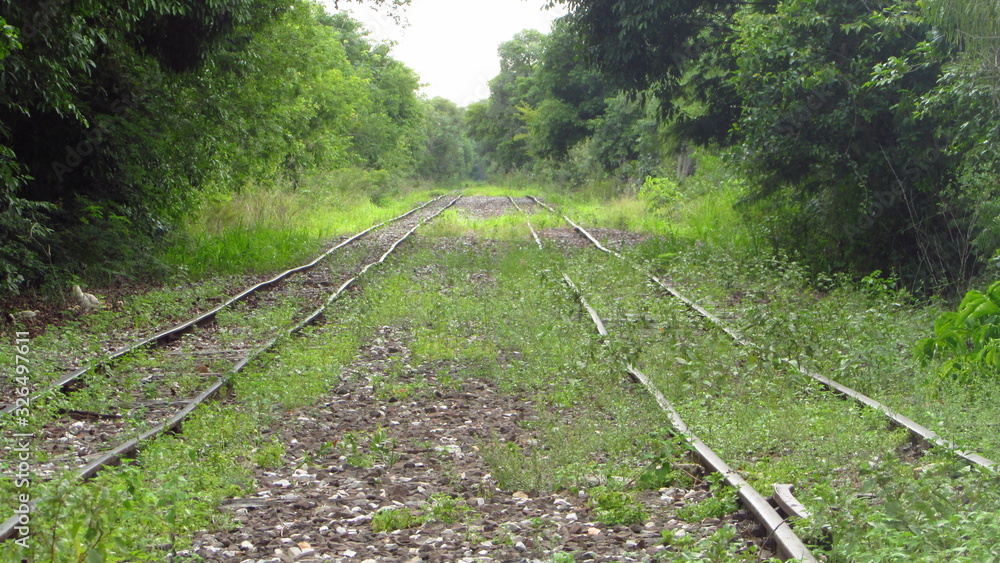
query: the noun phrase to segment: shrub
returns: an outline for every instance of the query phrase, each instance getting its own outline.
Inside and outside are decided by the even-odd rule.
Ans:
[[[1000,281],[992,284],[985,293],[975,290],[969,291],[961,302],[956,311],[943,313],[936,319],[934,328],[935,336],[921,340],[916,347],[916,354],[924,363],[936,357],[951,356],[944,363],[942,373],[956,375],[976,366],[984,366],[996,370],[1000,365]]]

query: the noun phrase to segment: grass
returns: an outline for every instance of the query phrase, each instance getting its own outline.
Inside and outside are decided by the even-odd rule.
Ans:
[[[522,216],[514,215],[507,215],[491,218],[476,218],[468,216],[459,210],[449,209],[443,213],[420,234],[424,236],[437,237],[454,237],[472,234],[478,237],[495,240],[522,241],[532,240],[530,231]]]
[[[620,491],[609,490],[601,487],[590,490],[590,505],[596,511],[597,521],[610,526],[620,525],[629,526],[646,522],[647,515],[641,504],[638,503],[632,494]]]
[[[648,283],[639,272],[614,258],[594,251],[535,250],[513,217],[479,222],[450,213],[423,244],[411,244],[330,314],[329,326],[289,342],[236,379],[231,404],[203,409],[181,435],[158,440],[138,458],[149,474],[126,465],[77,490],[55,480],[34,490],[48,507],[39,529],[60,538],[39,546],[71,561],[101,549],[108,559],[162,560],[161,544],[181,545],[190,530],[229,525],[213,508],[220,498],[242,492],[254,468],[284,464],[282,448],[259,434],[275,412],[309,406],[338,381],[340,370],[379,326],[398,326],[408,332],[414,363],[448,362],[464,369],[450,376],[489,379],[504,391],[528,397],[539,416],[523,426],[534,442],[485,437],[480,449],[495,479],[507,490],[585,492],[596,515],[608,523],[643,522],[645,509],[625,483],[650,487],[682,485],[693,477],[675,470],[685,454],[666,433],[667,420],[643,389],[626,382],[621,368],[633,362],[650,375],[696,433],[763,492],[776,482],[795,483],[798,497],[815,515],[797,528],[829,561],[987,561],[996,555],[995,529],[1000,525],[1000,481],[937,451],[913,460],[904,433],[888,430],[882,416],[836,398],[799,374],[793,362],[821,371],[880,400],[964,445],[1000,459],[995,433],[1000,417],[995,381],[984,379],[959,383],[912,359],[912,344],[929,333],[940,305],[918,302],[889,283],[841,278],[821,279],[787,260],[767,258],[732,208],[740,187],[708,165],[674,207],[655,212],[642,202],[626,197],[609,206],[551,194],[573,217],[594,224],[660,235],[626,252],[633,261],[656,267],[690,295],[762,345],[762,350],[734,346],[729,338]],[[467,517],[458,499],[439,496],[423,507],[379,512],[385,531]],[[715,561],[741,560],[734,530],[724,527],[714,537],[665,537],[679,557]],[[372,427],[336,445],[359,464],[389,463],[397,446]],[[567,271],[608,324],[612,337],[599,340],[561,280]],[[672,516],[694,521],[732,511],[732,492],[717,485],[711,497]],[[480,249],[443,251],[432,245],[450,235],[469,233],[499,241]],[[383,393],[409,398],[427,391],[416,383],[403,389],[390,373],[379,385]],[[547,212],[531,219],[538,225],[563,226]],[[90,522],[70,519],[70,509],[83,508]],[[7,503],[13,485],[0,480],[0,493]],[[480,187],[468,193],[500,194],[498,187]],[[85,341],[78,327],[60,338]],[[713,182],[721,186],[716,195],[704,186]],[[281,320],[260,319],[263,328]],[[99,542],[86,529],[104,533]]]
[[[994,436],[1000,410],[993,380],[960,382],[941,377],[935,366],[922,366],[911,357],[914,344],[929,333],[940,306],[920,303],[876,278],[855,281],[844,278],[819,278],[786,259],[764,259],[749,250],[761,247],[729,205],[739,197],[737,186],[721,184],[717,194],[692,193],[669,213],[676,223],[666,247],[633,249],[629,254],[637,263],[651,261],[691,297],[723,314],[729,322],[766,347],[761,353],[734,347],[728,338],[684,310],[650,304],[644,291],[633,293],[620,289],[642,287],[616,267],[582,268],[571,274],[605,318],[654,318],[649,327],[615,326],[623,340],[637,340],[639,366],[654,377],[696,432],[762,490],[774,482],[794,482],[817,511],[813,539],[832,561],[888,561],[905,552],[907,560],[988,560],[996,546],[984,530],[997,516],[990,503],[998,489],[997,479],[973,470],[958,471],[956,461],[946,454],[934,453],[913,465],[899,461],[909,440],[903,432],[887,432],[884,417],[836,398],[799,374],[795,365],[806,365],[873,396],[962,444],[997,460],[999,452]],[[822,524],[841,531],[831,540],[817,531]],[[983,491],[971,499],[957,500],[961,490]],[[873,500],[858,500],[858,491],[873,494]],[[945,526],[946,520],[955,523],[963,532]],[[645,221],[632,218],[631,227]],[[866,517],[877,525],[864,526]],[[941,474],[923,468],[941,468]]]
[[[333,238],[358,232],[403,213],[420,202],[440,194],[436,191],[412,192],[394,199],[369,197],[315,184],[309,189],[278,188],[250,190],[244,193],[219,195],[205,202],[198,214],[190,218],[181,235],[165,248],[160,259],[173,268],[184,279],[198,280],[210,275],[265,273],[296,266],[316,253]]]
[[[389,532],[409,528],[420,527],[427,519],[408,508],[391,508],[393,509],[382,510],[378,512],[373,516],[372,523],[372,529],[374,533]]]
[[[934,452],[918,462],[909,461],[908,437],[902,431],[888,432],[883,416],[837,399],[798,373],[796,365],[802,364],[861,390],[972,450],[1000,460],[995,435],[1000,409],[994,381],[988,377],[961,381],[941,376],[937,365],[923,366],[911,356],[914,344],[930,333],[941,304],[919,302],[875,275],[863,280],[818,276],[783,258],[771,259],[747,219],[733,210],[743,191],[738,182],[719,174],[714,178],[696,178],[681,201],[661,214],[673,224],[659,225],[634,201],[629,214],[619,213],[620,205],[581,204],[564,195],[548,198],[564,205],[568,214],[586,225],[646,230],[667,236],[628,252],[634,261],[653,265],[696,300],[723,314],[727,321],[764,346],[762,353],[736,348],[726,336],[663,296],[653,299],[644,284],[616,265],[581,262],[571,273],[591,301],[621,339],[624,355],[633,354],[646,373],[651,373],[696,431],[764,491],[773,482],[793,482],[818,515],[808,526],[818,550],[834,561],[888,561],[905,552],[907,560],[989,560],[997,546],[985,530],[998,516],[991,503],[998,491],[997,478],[962,467],[946,453]],[[819,531],[823,524],[840,531],[831,539]],[[714,191],[698,187],[699,181],[717,186]],[[981,491],[970,498],[959,499],[968,490]],[[565,403],[581,399],[570,393]],[[873,495],[860,501],[858,492]]]

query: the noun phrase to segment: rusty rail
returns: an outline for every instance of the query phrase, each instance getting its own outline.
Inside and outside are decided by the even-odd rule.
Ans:
[[[350,286],[373,267],[379,265],[420,227],[454,205],[463,196],[459,195],[447,205],[430,216],[424,219],[392,244],[388,250],[377,260],[364,266],[357,275],[344,282],[321,306],[301,321],[248,354],[232,367],[227,374],[216,379],[212,384],[166,421],[105,453],[79,471],[76,477],[82,481],[88,481],[105,468],[119,465],[123,459],[134,457],[142,444],[166,432],[178,432],[184,420],[199,406],[217,396],[219,392],[231,384],[231,378],[251,362],[275,346],[283,340],[297,333],[317,320],[333,302],[337,300]],[[0,525],[0,542],[11,539],[18,531],[22,515],[16,514]],[[36,505],[32,503],[28,505],[29,513],[35,511]],[[415,212],[419,207],[406,215]],[[439,201],[440,197],[431,201]]]
[[[273,286],[293,275],[312,269],[334,252],[356,241],[376,229],[403,219],[446,197],[442,195],[427,202],[401,215],[373,226],[350,237],[325,251],[309,263],[285,271],[268,280],[255,285],[230,298],[216,307],[191,319],[147,337],[142,338],[111,354],[95,362],[69,372],[28,398],[28,402],[34,402],[51,393],[64,388],[77,379],[97,368],[111,363],[147,346],[167,341],[188,331],[197,326],[201,326],[211,321],[222,311],[258,292]],[[0,410],[0,416],[9,415],[19,407],[14,403]]]
[[[983,468],[996,474],[998,468],[997,462],[976,453],[962,450],[954,443],[943,438],[935,432],[900,414],[878,401],[820,374],[811,371],[786,357],[781,360],[795,367],[801,373],[817,381],[827,389],[883,413],[893,426],[905,428],[916,439],[951,452],[961,459],[972,465]],[[760,346],[751,342],[716,316],[682,294],[670,285],[638,265],[633,266],[666,291],[706,318],[713,324],[727,334],[738,344],[752,347],[759,350]],[[628,262],[624,255],[606,248],[581,226],[572,221],[568,216],[561,216],[600,250],[613,255]],[[548,205],[542,203],[533,196],[528,197],[555,213],[559,214]]]
[[[787,523],[776,511],[765,498],[692,432],[672,405],[652,383],[647,376],[629,364],[625,370],[644,385],[670,420],[673,434],[684,439],[699,458],[705,467],[723,476],[727,484],[734,488],[744,505],[753,513],[757,520],[768,532],[770,538],[774,540],[779,556],[785,560],[793,560],[811,563],[818,563],[816,559]],[[607,336],[607,332],[598,314],[587,302],[584,296],[570,278],[564,273],[564,278],[581,304],[589,313],[599,334]]]

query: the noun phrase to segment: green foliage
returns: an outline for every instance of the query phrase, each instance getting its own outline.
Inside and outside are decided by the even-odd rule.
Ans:
[[[963,2],[956,0],[927,0],[921,3],[921,10],[928,20],[945,33],[949,40],[963,47],[966,52],[974,56],[986,59],[984,63],[995,65],[996,61],[992,60],[997,46],[998,33],[999,29],[997,23],[1000,18],[1000,12],[995,4],[988,2]]]
[[[728,28],[734,14],[744,8],[745,3],[732,0],[552,0],[570,7],[569,24],[582,40],[587,58],[611,84],[630,93],[658,98],[663,117],[677,118],[688,137],[702,143],[723,142],[728,138],[738,101],[724,77],[731,68],[731,60],[725,53],[729,40]],[[686,110],[693,99],[706,104],[710,108],[698,116]]]
[[[919,471],[892,461],[879,467],[860,484],[861,496],[852,491],[838,491],[819,486],[814,496],[827,508],[799,526],[804,535],[831,540],[830,554],[838,560],[883,562],[906,561],[929,563],[945,560],[965,562],[994,561],[997,555],[994,529],[1000,522],[995,506],[999,499],[996,477],[982,474],[973,468],[955,461],[933,457],[922,463]],[[822,531],[824,527],[836,531],[831,538]]]
[[[386,532],[388,533],[398,530],[422,526],[426,519],[408,508],[402,508],[391,508],[378,511],[372,518],[371,526],[374,533]]]
[[[631,494],[602,488],[594,488],[589,491],[590,497],[589,505],[596,511],[597,521],[609,526],[620,525],[630,526],[630,525],[643,523],[647,517],[643,508]]]
[[[789,222],[773,230],[777,247],[793,247],[804,238],[814,245],[802,258],[823,261],[837,268],[873,269],[880,265],[895,265],[909,279],[922,277],[941,284],[969,272],[957,272],[952,241],[962,239],[941,215],[941,188],[953,180],[956,161],[945,147],[956,126],[945,115],[917,114],[918,100],[935,88],[949,51],[935,40],[929,25],[910,15],[915,6],[909,1],[889,0],[873,5],[812,0],[803,2],[781,2],[774,12],[741,14],[737,21],[737,40],[733,48],[738,68],[732,81],[744,104],[738,125],[741,141],[737,161],[757,185],[756,198],[772,197],[769,213]]]
[[[959,64],[955,47],[964,36],[970,44],[995,45],[994,6],[969,6],[949,0],[886,0],[874,3],[788,0],[766,5],[724,1],[685,0],[628,2],[621,0],[555,0],[570,8],[569,25],[583,41],[586,58],[612,86],[625,89],[634,98],[654,99],[661,119],[659,142],[630,143],[649,127],[628,128],[625,135],[616,134],[629,116],[599,117],[593,124],[592,154],[604,157],[638,148],[637,171],[620,175],[633,178],[664,175],[654,172],[664,145],[727,146],[753,189],[743,204],[747,216],[764,219],[754,227],[769,240],[775,252],[792,253],[816,270],[892,270],[905,280],[935,289],[969,278],[1000,248],[995,187],[999,160],[987,149],[998,141],[995,57],[979,55],[978,65]],[[532,104],[534,122],[545,123],[545,109],[566,111],[546,101]],[[956,40],[951,45],[924,19],[928,15]],[[609,141],[602,139],[598,126],[609,127]]]
[[[715,518],[720,519],[738,510],[736,491],[721,481],[721,476],[715,475],[715,479],[710,488],[711,492],[710,496],[698,502],[686,505],[678,512],[677,516],[685,521],[698,522],[708,518]]]
[[[417,76],[389,55],[389,45],[372,45],[364,28],[343,14],[332,16],[311,0],[253,2],[232,0],[127,3],[121,6],[89,2],[29,2],[13,0],[0,6],[0,17],[5,20],[0,48],[0,74],[5,86],[0,105],[0,231],[5,235],[0,252],[0,270],[6,292],[51,276],[87,276],[95,282],[161,272],[150,251],[208,194],[228,193],[278,183],[297,187],[318,174],[347,167],[378,168],[397,180],[412,171],[414,148],[423,117],[416,94]]]
[[[469,107],[466,119],[470,137],[478,142],[480,153],[487,158],[495,169],[505,172],[520,168],[530,161],[526,139],[527,130],[519,109],[525,106],[532,107],[537,101],[531,91],[532,78],[536,71],[543,49],[544,34],[533,30],[526,30],[515,35],[511,40],[500,45],[499,49],[501,73],[490,82],[491,97],[486,101],[473,104]]]
[[[937,357],[945,360],[942,370],[945,375],[963,375],[976,378],[977,368],[986,368],[993,374],[1000,366],[1000,282],[995,282],[984,292],[973,290],[968,292],[955,311],[942,313],[935,322],[934,330],[935,336],[920,341],[916,348],[917,355],[925,361]]]
[[[430,496],[429,516],[446,524],[453,524],[463,519],[472,509],[467,505],[463,499],[449,495],[438,493]]]
[[[442,183],[455,181],[483,175],[473,142],[468,136],[465,126],[465,111],[450,101],[442,98],[435,98],[424,103],[425,118],[423,128],[424,146],[418,149],[415,173],[420,177]]]
[[[660,131],[654,116],[656,105],[629,98],[615,89],[607,77],[586,63],[575,31],[568,19],[556,20],[550,35],[524,32],[500,48],[501,56],[509,59],[491,83],[491,99],[470,107],[467,116],[470,134],[479,144],[480,151],[494,172],[507,173],[521,169],[543,180],[576,188],[592,181],[603,181],[611,174],[622,178],[630,185],[658,170],[660,163]]]
[[[650,464],[639,475],[635,480],[637,488],[655,490],[668,486],[689,486],[694,482],[694,477],[678,467],[678,461],[681,457],[680,455],[684,450],[681,440],[670,442],[657,441],[656,445],[659,451],[645,455],[643,459]]]
[[[670,178],[661,178],[647,177],[639,194],[639,199],[644,201],[651,210],[658,211],[668,207],[678,202],[681,197],[678,184],[676,181]]]

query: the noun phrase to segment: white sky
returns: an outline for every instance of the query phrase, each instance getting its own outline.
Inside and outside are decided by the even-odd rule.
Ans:
[[[565,8],[560,6],[550,11],[543,10],[545,0],[412,0],[411,5],[401,12],[408,27],[401,28],[390,18],[363,5],[341,2],[341,8],[348,8],[355,18],[365,23],[375,39],[397,41],[392,55],[417,72],[425,86],[420,92],[430,98],[441,96],[463,106],[489,97],[488,81],[499,73],[498,46],[523,29],[534,29],[547,33],[550,29],[551,21],[565,13]],[[334,12],[333,0],[323,0],[328,10]]]

